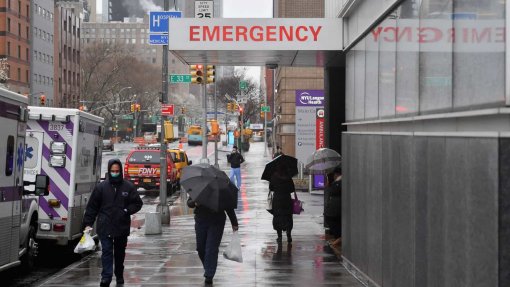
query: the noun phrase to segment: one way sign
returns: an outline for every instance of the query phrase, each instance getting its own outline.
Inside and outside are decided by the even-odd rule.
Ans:
[[[149,30],[150,33],[163,33],[168,34],[169,24],[168,18],[181,18],[182,16],[182,12],[178,11],[150,11],[149,15],[150,19]]]

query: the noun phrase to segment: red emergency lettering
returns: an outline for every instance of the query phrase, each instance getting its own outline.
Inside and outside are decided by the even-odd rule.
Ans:
[[[200,37],[195,37],[195,35],[198,36],[200,35],[200,32],[197,30],[201,27],[199,26],[190,26],[190,41],[200,41]]]

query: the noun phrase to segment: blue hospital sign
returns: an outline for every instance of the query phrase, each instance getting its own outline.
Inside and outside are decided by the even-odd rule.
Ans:
[[[152,33],[168,33],[169,27],[169,23],[168,19],[171,18],[181,18],[182,16],[182,12],[178,11],[150,11],[149,14],[150,19],[150,23],[149,32]]]

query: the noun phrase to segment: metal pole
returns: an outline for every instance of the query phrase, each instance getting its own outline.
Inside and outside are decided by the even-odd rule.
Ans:
[[[115,116],[115,143],[118,143],[118,116]]]
[[[241,125],[240,129],[240,133],[241,141],[240,139],[241,145],[238,150],[242,154],[244,143],[244,137],[243,133],[244,125],[244,115],[243,117],[244,112],[244,108],[241,107],[242,111],[241,113],[240,111],[240,116],[241,120],[240,125]],[[241,98],[245,99],[244,98],[244,90],[241,89]]]
[[[268,156],[267,139],[267,112],[264,111],[264,157],[266,157]],[[267,91],[263,94],[265,94],[264,105],[267,106]]]
[[[167,163],[166,159],[167,153],[167,145],[166,145],[164,129],[165,116],[161,115],[161,120],[160,157],[160,202],[157,209],[161,216],[161,223],[166,225],[170,225],[170,211],[169,207],[167,203]],[[168,46],[164,44],[163,49],[162,81],[162,98],[161,100],[162,104],[168,104]],[[169,0],[164,0],[164,11],[169,11]]]
[[[218,104],[217,100],[217,96],[216,83],[214,83],[214,109],[215,115],[214,117],[217,123]],[[214,145],[215,151],[215,161],[214,166],[219,169],[218,158],[218,140],[215,135]],[[221,139],[221,136],[220,137]]]
[[[209,160],[207,156],[207,82],[206,75],[204,75],[203,94],[203,117],[204,117],[202,125],[202,157],[200,161],[201,163],[205,163],[209,164]],[[206,71],[207,63],[205,63],[203,67],[204,67],[204,72]]]
[[[137,102],[135,99],[134,104],[134,111],[133,128],[133,142],[136,137],[137,118]]]

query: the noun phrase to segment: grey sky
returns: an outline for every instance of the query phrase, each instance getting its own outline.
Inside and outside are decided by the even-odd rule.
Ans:
[[[223,0],[223,17],[226,18],[272,18],[273,8],[273,0]]]

